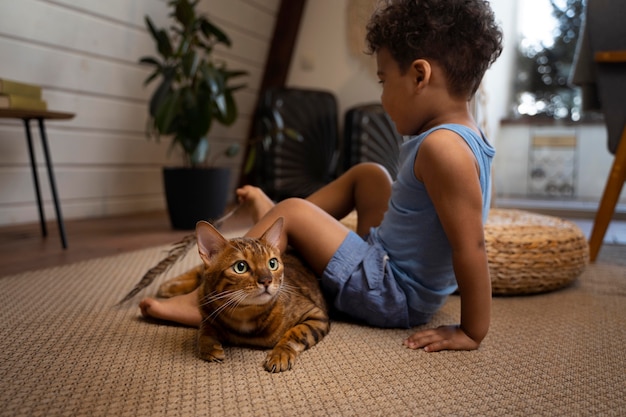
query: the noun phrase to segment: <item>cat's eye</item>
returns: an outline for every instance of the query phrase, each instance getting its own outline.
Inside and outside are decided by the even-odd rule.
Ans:
[[[247,263],[244,261],[237,261],[232,267],[233,271],[238,274],[242,274],[248,271],[249,268]]]
[[[279,263],[277,258],[272,258],[268,261],[268,265],[270,269],[270,270],[274,271],[278,269]]]

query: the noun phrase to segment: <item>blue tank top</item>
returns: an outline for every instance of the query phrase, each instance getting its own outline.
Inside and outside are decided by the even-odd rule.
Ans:
[[[410,137],[400,149],[400,169],[396,180],[393,185],[388,209],[379,227],[372,229],[371,234],[386,250],[394,277],[406,295],[410,314],[423,315],[430,315],[439,309],[449,295],[458,289],[452,266],[452,251],[431,199],[423,183],[414,176],[414,163],[420,145],[429,134],[438,129],[445,129],[455,132],[463,138],[474,154],[480,170],[479,176],[483,199],[483,223],[487,218],[491,195],[491,164],[496,150],[473,130],[463,125],[451,124],[444,124],[431,129],[417,136]]]

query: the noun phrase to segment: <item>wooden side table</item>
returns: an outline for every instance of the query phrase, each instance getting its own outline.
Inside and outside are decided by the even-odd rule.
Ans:
[[[28,147],[34,186],[38,205],[40,223],[43,237],[47,236],[47,231],[40,189],[35,156],[30,126],[30,120],[37,120],[39,128],[43,151],[45,156],[50,186],[54,204],[60,236],[63,249],[67,249],[67,242],[61,210],[54,177],[53,166],[49,150],[44,121],[47,119],[54,120],[70,119],[74,117],[74,114],[61,112],[12,109],[0,109],[0,118],[19,119],[23,120]]]

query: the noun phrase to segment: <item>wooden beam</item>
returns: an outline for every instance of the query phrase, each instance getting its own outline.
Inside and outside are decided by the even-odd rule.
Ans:
[[[285,85],[300,25],[306,2],[306,0],[282,0],[276,22],[269,53],[265,68],[264,75],[261,86],[261,91],[271,87],[280,87]]]

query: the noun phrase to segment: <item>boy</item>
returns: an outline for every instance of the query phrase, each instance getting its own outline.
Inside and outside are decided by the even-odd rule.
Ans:
[[[411,327],[427,323],[451,293],[458,289],[461,299],[461,324],[418,331],[403,342],[408,348],[430,351],[476,349],[487,333],[490,321],[491,289],[483,231],[490,200],[490,167],[494,152],[474,122],[467,104],[476,91],[486,70],[500,54],[502,35],[487,1],[478,0],[390,0],[374,13],[366,29],[369,51],[376,55],[379,79],[382,85],[382,104],[400,134],[410,136],[402,148],[400,156],[401,168],[396,181],[392,184],[386,171],[375,163],[357,165],[306,199],[287,199],[275,205],[259,188],[243,187],[237,191],[240,200],[251,207],[256,223],[246,235],[257,237],[279,217],[285,218],[281,247],[293,246],[321,278],[321,285],[334,308],[368,324],[383,327]],[[197,295],[192,293],[164,301],[146,299],[140,303],[142,314],[196,326],[200,323]],[[358,213],[357,233],[349,231],[338,220],[353,209]]]

